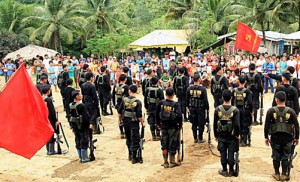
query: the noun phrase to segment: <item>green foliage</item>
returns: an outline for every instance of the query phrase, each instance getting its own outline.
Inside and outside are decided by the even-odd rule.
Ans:
[[[215,20],[212,18],[207,18],[206,20],[201,23],[201,25],[200,29],[196,32],[197,40],[197,46],[200,48],[202,48],[207,46],[215,42],[216,42],[217,38],[217,34],[216,36],[213,32],[213,27],[215,23]]]
[[[98,56],[107,56],[110,54],[117,52],[127,52],[128,50],[128,44],[140,37],[139,35],[121,34],[116,34],[112,33],[110,34],[102,35],[102,32],[97,32],[97,35],[93,38],[89,39],[87,43],[87,48],[84,49],[84,52],[87,54],[93,53]]]
[[[8,30],[2,29],[0,31],[0,38],[1,36],[0,43],[0,59],[4,58],[5,56],[5,55],[29,44],[30,42],[27,36],[23,34],[16,34],[6,31]]]

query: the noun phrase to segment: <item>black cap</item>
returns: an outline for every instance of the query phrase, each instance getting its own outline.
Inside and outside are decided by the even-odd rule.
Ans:
[[[219,72],[222,68],[219,66],[216,67],[216,72]]]
[[[80,92],[80,90],[74,90],[72,93],[72,98],[75,99],[75,98]]]
[[[287,71],[286,71],[282,73],[282,76],[288,80],[290,80],[291,76],[291,74]]]
[[[45,94],[52,88],[48,85],[44,85],[46,86],[43,86],[41,90],[43,94]]]

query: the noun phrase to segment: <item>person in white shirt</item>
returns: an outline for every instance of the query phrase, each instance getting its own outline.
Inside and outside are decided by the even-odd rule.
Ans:
[[[249,73],[249,68],[250,62],[247,58],[245,54],[244,56],[243,54],[242,59],[240,62],[240,67],[242,70],[240,71],[246,73],[244,74]]]
[[[259,58],[256,62],[256,70],[258,73],[262,73],[262,66],[265,62],[264,56],[262,55],[261,54]]]
[[[207,63],[205,59],[204,61],[204,57],[201,57],[199,61],[198,62],[200,69],[199,71],[201,72],[202,75],[202,73],[207,71]]]
[[[49,61],[51,61],[51,60],[47,54],[45,54],[44,57],[43,63],[46,69],[47,69],[47,71],[50,66]]]
[[[170,60],[175,60],[176,58],[176,53],[172,48],[169,54],[170,58]]]
[[[295,68],[296,70],[296,67],[297,61],[295,60],[293,55],[291,55],[290,54],[289,59],[287,62],[287,67],[289,67],[290,66]],[[297,75],[297,74],[295,71],[294,74],[291,76],[296,77]]]

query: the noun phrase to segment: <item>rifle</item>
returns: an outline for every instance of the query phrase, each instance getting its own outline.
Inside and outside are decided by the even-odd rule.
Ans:
[[[258,124],[262,125],[262,121],[263,111],[263,91],[261,94],[261,101],[260,116],[260,123]],[[261,78],[262,82],[262,87],[264,91],[264,77],[263,74]]]
[[[209,149],[212,154],[213,155],[219,157],[220,157],[220,156],[214,153],[211,147],[212,146],[211,141],[211,129],[210,124],[209,113],[207,109],[206,112],[206,119],[207,125],[206,123],[207,128],[208,138],[208,145]]]
[[[184,159],[184,148],[183,133],[183,126],[182,126],[178,134],[178,145],[177,152],[178,150],[177,157],[177,161],[180,165],[181,163]]]
[[[65,154],[69,152],[69,145],[64,132],[63,128],[61,123],[59,123],[59,124],[56,128],[56,137],[57,149],[57,153],[60,154]],[[61,149],[61,145],[59,145],[65,143],[62,141],[61,140],[60,129],[62,134],[62,135],[66,144],[67,148],[67,149],[63,151]],[[56,112],[57,117],[58,119],[58,112]]]
[[[263,95],[261,92],[261,102],[260,115],[260,123],[258,124],[262,125],[262,121],[263,111]]]
[[[97,129],[100,133],[99,134],[103,133],[101,134],[103,134],[105,130],[104,126],[103,125],[101,117],[100,116],[96,118]],[[102,129],[104,131],[101,131],[101,127]]]
[[[293,159],[297,156],[297,152],[295,152],[295,147],[296,147],[295,143],[293,143],[291,149],[291,153],[289,157],[288,163],[288,167],[287,172],[288,180],[290,179],[290,175],[291,169],[292,168],[294,167],[292,161],[293,163]]]
[[[96,148],[94,145],[97,141],[97,139],[94,139],[93,141],[93,130],[91,129],[89,129],[89,141],[90,155],[89,154],[90,161],[94,161],[95,160],[94,151]]]
[[[140,142],[139,143],[140,147],[137,152],[137,157],[139,162],[142,163],[143,163],[142,150],[144,149],[143,145],[145,141],[144,136],[144,128],[146,127],[142,126],[141,131]]]
[[[237,139],[235,140],[236,144],[236,150],[234,154],[234,161],[235,165],[234,172],[234,176],[238,177],[239,173],[239,161],[240,163],[239,158],[239,140]]]
[[[110,94],[109,108],[110,106],[110,115],[113,115],[113,111],[112,100],[112,96]]]

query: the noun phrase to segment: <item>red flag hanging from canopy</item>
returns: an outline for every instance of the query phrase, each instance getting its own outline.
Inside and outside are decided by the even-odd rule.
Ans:
[[[256,32],[246,25],[240,22],[238,22],[238,26],[237,30],[235,47],[236,49],[240,49],[249,51],[255,54],[257,54],[258,49],[262,40],[262,38],[257,35]]]
[[[48,111],[46,105],[37,89],[32,82],[23,64],[15,73],[6,86],[4,90],[0,94],[0,143],[0,147],[29,159],[49,141],[54,132],[52,127],[48,119]]]

